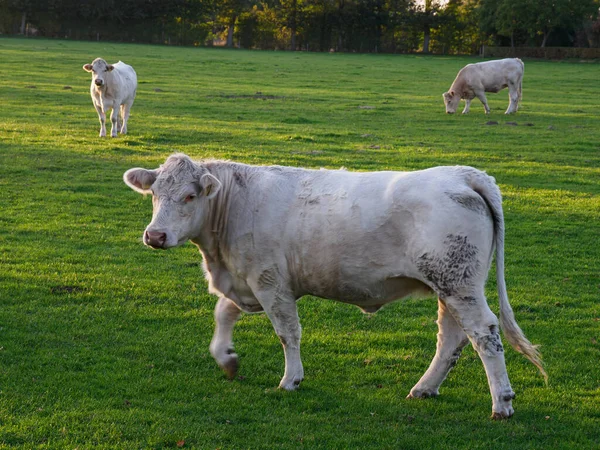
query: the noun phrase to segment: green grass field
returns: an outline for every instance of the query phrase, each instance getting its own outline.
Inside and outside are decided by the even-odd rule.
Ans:
[[[519,114],[507,118],[508,91],[489,95],[490,117],[476,99],[468,116],[446,116],[441,96],[462,66],[476,58],[265,52],[1,38],[0,43],[0,448],[73,448],[328,449],[503,449],[600,448],[600,247],[600,65],[594,63],[525,61],[523,101]],[[507,285],[517,320],[531,341],[540,344],[550,378],[548,387],[531,364],[511,348],[506,349],[508,371],[516,394],[514,418],[504,422],[490,421],[491,401],[483,366],[470,346],[442,387],[440,397],[423,401],[404,399],[434,357],[437,300],[409,300],[389,305],[371,317],[354,307],[309,297],[300,302],[305,380],[296,393],[276,390],[285,364],[279,341],[265,315],[244,315],[233,333],[241,365],[238,379],[228,382],[209,354],[215,298],[207,294],[197,250],[190,244],[163,253],[144,247],[140,237],[151,216],[151,200],[131,191],[122,181],[123,171],[136,166],[155,168],[176,150],[197,158],[225,158],[247,163],[373,170],[413,170],[438,165],[470,164],[495,176],[505,196]],[[100,56],[113,63],[121,59],[136,68],[139,86],[126,137],[98,138],[99,124],[89,94],[90,75],[80,68]],[[494,276],[486,288],[493,310],[498,311]]]

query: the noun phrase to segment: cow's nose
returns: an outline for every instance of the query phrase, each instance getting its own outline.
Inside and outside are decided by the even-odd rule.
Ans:
[[[154,248],[163,248],[166,241],[166,233],[162,232],[146,231],[145,234],[145,243],[150,246]]]
[[[447,114],[452,114],[454,113],[450,111],[446,111]]]
[[[102,80],[97,80],[99,79],[95,80],[95,84],[98,86],[100,86],[104,83],[103,82]]]

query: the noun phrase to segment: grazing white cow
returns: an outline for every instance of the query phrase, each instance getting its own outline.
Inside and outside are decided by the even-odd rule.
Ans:
[[[496,251],[497,282],[500,308],[500,324],[509,343],[545,373],[537,349],[526,339],[516,322],[507,297],[504,276],[504,226],[501,194],[493,178],[469,166],[439,167],[413,172],[386,172],[356,173],[340,170],[309,170],[279,166],[261,167],[221,161],[193,161],[184,154],[174,154],[156,170],[133,168],[124,173],[124,182],[137,192],[153,194],[153,219],[144,232],[143,243],[154,248],[169,249],[190,240],[200,249],[210,292],[219,297],[215,312],[216,330],[209,349],[221,368],[232,378],[238,369],[238,358],[233,349],[232,331],[241,311],[252,313],[265,311],[282,343],[285,355],[285,372],[279,388],[294,390],[305,377],[300,357],[301,330],[295,301],[308,294],[353,304],[368,312],[375,312],[385,304],[412,294],[435,293],[438,297],[438,349],[428,370],[410,392],[409,397],[434,397],[468,341],[474,346],[485,366],[493,402],[493,419],[511,417],[513,393],[506,370],[498,320],[485,301],[484,287],[495,247]]]
[[[456,112],[461,99],[465,99],[465,107],[462,113],[469,113],[471,100],[476,97],[483,103],[486,115],[491,112],[484,92],[496,93],[508,86],[510,102],[505,114],[516,113],[522,96],[522,80],[524,73],[524,63],[518,58],[505,58],[507,59],[489,61],[467,65],[460,70],[449,90],[442,95],[446,108],[446,113],[452,114]]]
[[[137,86],[137,78],[136,73],[132,67],[120,61],[115,64],[107,64],[105,60],[98,58],[91,63],[83,66],[84,70],[92,73],[92,80],[90,90],[93,103],[97,111],[101,125],[100,137],[106,136],[106,114],[112,107],[111,120],[112,125],[111,136],[116,138],[118,130],[121,134],[127,134],[127,124],[131,107],[135,98]]]

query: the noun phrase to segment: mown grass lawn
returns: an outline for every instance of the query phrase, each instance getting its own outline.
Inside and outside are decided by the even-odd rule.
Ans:
[[[597,63],[525,61],[523,101],[519,114],[506,118],[507,92],[487,95],[493,112],[488,118],[475,100],[470,115],[445,115],[441,95],[470,58],[379,55],[282,53],[1,38],[0,43],[0,448],[259,448],[532,449],[600,447],[600,97],[600,67]],[[436,399],[421,401],[404,399],[434,357],[436,330],[436,299],[399,301],[370,317],[350,306],[309,297],[300,301],[306,379],[296,393],[275,390],[283,371],[283,352],[265,315],[245,315],[233,334],[241,361],[239,378],[228,382],[209,354],[215,298],[207,294],[197,251],[191,244],[166,252],[152,251],[141,243],[142,232],[151,217],[151,200],[129,190],[121,180],[124,170],[136,166],[155,168],[174,150],[199,158],[225,158],[248,163],[374,170],[412,170],[438,165],[468,164],[494,175],[505,195],[507,280],[510,298],[518,321],[532,342],[540,344],[550,377],[548,387],[530,363],[512,349],[506,349],[508,372],[517,395],[514,418],[503,422],[490,421],[491,401],[483,368],[473,349],[467,348]],[[132,64],[138,73],[139,86],[126,137],[98,138],[99,124],[89,96],[90,76],[80,67],[98,57]],[[497,310],[494,278],[489,280],[487,293],[493,309]]]

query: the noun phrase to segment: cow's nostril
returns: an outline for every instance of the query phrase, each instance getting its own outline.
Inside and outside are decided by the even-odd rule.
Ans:
[[[156,247],[163,247],[166,241],[166,233],[162,232],[146,231],[146,243],[151,246]]]

